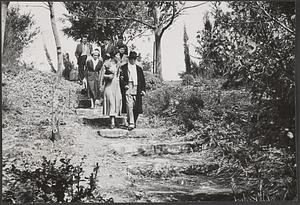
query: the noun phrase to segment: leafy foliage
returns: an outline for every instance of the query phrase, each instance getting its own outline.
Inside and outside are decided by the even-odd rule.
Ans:
[[[33,29],[34,23],[31,13],[24,14],[20,14],[20,9],[17,7],[9,7],[6,22],[6,27],[4,37],[2,63],[4,71],[9,71],[18,72],[18,70],[15,70],[18,60],[22,53],[24,48],[31,43],[34,37],[38,33],[38,29]]]
[[[225,186],[231,185],[236,201],[261,201],[290,200],[295,198],[296,194],[296,156],[295,149],[292,145],[296,144],[289,130],[284,130],[279,133],[277,131],[275,136],[280,138],[280,141],[265,136],[268,131],[266,127],[261,128],[260,132],[264,131],[264,135],[252,135],[253,131],[257,129],[252,122],[256,117],[255,113],[257,105],[252,103],[251,98],[251,94],[247,89],[225,90],[221,88],[222,80],[218,79],[214,79],[196,78],[196,82],[191,85],[185,86],[181,84],[170,86],[164,86],[161,88],[147,93],[145,100],[147,105],[145,111],[150,116],[154,115],[162,117],[167,123],[171,122],[179,128],[177,129],[172,128],[165,134],[171,137],[180,138],[184,140],[197,142],[198,149],[208,153],[211,158],[213,167],[208,168],[208,172],[202,165],[189,167],[182,172],[189,175],[203,175],[208,176],[223,182]],[[264,140],[269,138],[269,142]],[[152,109],[150,113],[148,109]]]
[[[95,198],[93,192],[96,187],[95,180],[98,169],[94,169],[94,171],[90,176],[88,186],[83,186],[81,182],[86,180],[82,179],[83,169],[83,160],[77,165],[73,165],[70,163],[70,159],[61,158],[58,163],[56,159],[52,161],[48,159],[44,156],[41,165],[34,168],[24,161],[20,169],[13,164],[5,169],[5,180],[9,178],[8,186],[3,194],[3,201],[20,203],[37,202],[75,202],[87,200],[87,198]],[[102,202],[113,202],[112,198],[106,200],[101,197],[96,200]]]
[[[215,21],[211,28],[209,19],[205,23],[205,29],[199,33],[199,46],[197,51],[203,58],[200,63],[200,67],[212,72],[212,77],[219,76],[225,76],[227,80],[224,84],[224,88],[235,87],[247,84],[250,89],[253,103],[257,105],[252,122],[253,123],[252,136],[256,137],[260,136],[261,140],[267,143],[273,143],[280,144],[280,133],[287,128],[293,134],[295,130],[295,102],[294,98],[295,94],[295,2],[228,2],[229,11],[223,12],[216,1],[214,10],[212,13]]]
[[[182,85],[192,85],[194,83],[195,79],[193,76],[194,75],[189,74],[185,74],[181,76],[182,80]]]
[[[144,74],[145,76],[146,90],[149,91],[157,89],[163,85],[163,83],[161,79],[159,78],[157,74],[154,74],[148,71],[145,71]]]
[[[83,34],[88,34],[91,41],[98,42],[102,41],[107,38],[114,39],[116,36],[123,35],[125,31],[130,31],[129,34],[134,35],[143,31],[141,27],[135,22],[129,19],[123,19],[118,16],[121,14],[126,14],[128,13],[134,15],[134,12],[138,11],[139,8],[143,8],[140,2],[129,2],[119,1],[103,2],[98,2],[64,2],[66,9],[69,11],[70,15],[66,15],[67,19],[71,22],[71,27],[65,28],[64,31],[67,35],[72,37],[77,40],[81,38]]]

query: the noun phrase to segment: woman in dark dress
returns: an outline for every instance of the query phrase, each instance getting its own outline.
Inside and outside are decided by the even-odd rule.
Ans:
[[[87,80],[87,86],[88,96],[91,100],[91,108],[94,108],[96,99],[99,99],[100,97],[100,84],[99,73],[102,67],[103,63],[99,58],[100,57],[100,53],[98,50],[94,50],[92,54],[92,58],[87,61],[86,64],[85,77]]]

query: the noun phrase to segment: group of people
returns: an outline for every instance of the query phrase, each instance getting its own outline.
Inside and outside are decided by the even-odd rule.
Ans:
[[[93,49],[92,45],[87,40],[87,36],[83,36],[80,43],[76,48],[75,55],[77,59],[79,76],[78,74],[79,84],[85,84],[86,86],[88,96],[91,101],[91,108],[95,108],[95,101],[98,99],[103,99],[103,114],[109,116],[111,121],[111,129],[115,128],[115,118],[123,113],[127,114],[128,131],[134,129],[139,115],[142,111],[142,98],[145,93],[145,80],[143,71],[140,66],[136,65],[136,61],[138,56],[135,51],[130,51],[129,56],[127,46],[120,41],[116,45],[111,44],[107,38],[101,46],[101,49]]]

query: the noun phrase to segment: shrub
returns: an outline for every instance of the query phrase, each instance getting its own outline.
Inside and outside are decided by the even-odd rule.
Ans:
[[[184,94],[181,97],[175,108],[176,109],[175,113],[176,113],[175,117],[175,121],[179,122],[177,123],[179,124],[183,124],[187,130],[190,130],[194,128],[195,122],[199,120],[201,121],[201,118],[205,115],[202,115],[202,111],[201,111],[204,107],[204,102],[203,100],[199,89],[195,88],[196,89],[189,90],[185,90]]]
[[[61,158],[59,166],[56,159],[52,161],[45,158],[44,156],[41,166],[37,166],[33,169],[29,169],[29,165],[27,162],[23,162],[20,169],[13,164],[9,167],[5,169],[5,161],[4,164],[4,184],[6,185],[2,196],[3,201],[19,203],[38,202],[68,202],[85,201],[88,197],[95,198],[92,192],[96,189],[95,181],[99,167],[98,164],[89,178],[89,182],[87,187],[82,185],[81,182],[86,180],[82,180],[83,169],[82,167],[83,161],[77,165],[73,165],[69,162],[72,160]],[[98,197],[98,201],[103,202],[113,202],[112,199],[106,200],[101,197]],[[33,164],[30,167],[32,168]]]
[[[163,86],[155,90],[146,93],[146,95],[144,99],[144,111],[146,115],[151,116],[162,116],[167,117],[171,115],[172,115],[172,108],[174,108],[175,102],[175,100],[179,98],[177,96],[181,94],[183,90],[179,87],[174,87],[166,85],[163,85]]]
[[[146,90],[151,90],[149,91],[157,89],[162,86],[163,82],[162,81],[157,74],[154,74],[148,71],[146,71],[144,72],[145,76]]]
[[[30,13],[24,14],[20,14],[20,9],[16,7],[11,7],[8,11],[6,22],[3,49],[2,64],[6,65],[4,71],[11,70],[18,72],[19,71],[13,68],[17,68],[18,60],[22,53],[24,48],[31,43],[34,37],[38,33],[38,29],[32,29],[34,24],[33,17]]]
[[[182,85],[192,85],[193,84],[195,80],[193,76],[194,75],[188,74],[184,74],[182,77]]]

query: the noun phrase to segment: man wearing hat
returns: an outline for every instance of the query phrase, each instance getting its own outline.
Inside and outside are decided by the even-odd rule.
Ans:
[[[128,49],[127,45],[126,45],[123,43],[124,39],[122,35],[120,36],[118,36],[118,40],[115,45],[115,46],[117,49],[124,48],[125,50],[125,52],[124,52],[127,56],[128,54]]]
[[[91,44],[87,42],[87,35],[84,35],[81,40],[81,42],[77,45],[75,53],[75,55],[77,59],[79,73],[79,81],[81,85],[84,78],[84,68],[86,63],[87,57],[91,55],[93,49]]]
[[[127,113],[127,121],[129,125],[128,128],[130,131],[136,127],[136,122],[138,118],[138,115],[142,113],[142,96],[145,95],[145,80],[143,71],[140,66],[136,65],[137,53],[133,51],[131,51],[128,57],[129,62],[124,65],[120,67],[120,84],[122,96],[122,113]]]

